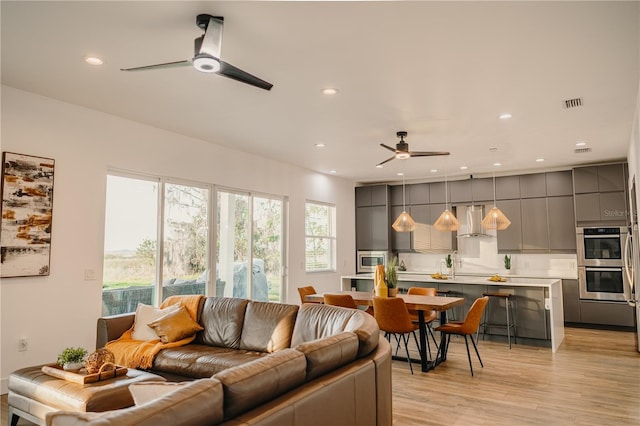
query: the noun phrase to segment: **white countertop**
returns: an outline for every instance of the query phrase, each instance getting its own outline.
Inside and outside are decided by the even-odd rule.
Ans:
[[[526,287],[549,287],[559,281],[559,279],[547,278],[525,278],[517,276],[502,276],[508,280],[505,282],[495,282],[487,280],[491,275],[458,275],[454,278],[449,278],[446,280],[436,279],[427,274],[419,274],[403,273],[398,275],[398,281],[424,282],[468,284],[481,285],[513,286]],[[342,276],[342,279],[369,279],[373,280],[374,274],[355,274],[357,275]]]

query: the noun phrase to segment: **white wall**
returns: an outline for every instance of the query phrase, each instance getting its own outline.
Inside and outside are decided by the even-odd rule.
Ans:
[[[101,281],[84,281],[84,269],[94,269],[101,277],[103,245],[106,175],[108,167],[185,179],[252,191],[289,197],[288,285],[285,301],[298,304],[297,286],[313,284],[319,291],[339,290],[341,276],[355,271],[354,182],[313,172],[290,165],[222,147],[120,118],[8,87],[2,85],[1,150],[55,159],[55,176],[51,263],[50,276],[3,279],[0,285],[0,356],[1,392],[6,393],[7,378],[10,372],[22,367],[55,361],[57,355],[65,346],[80,346],[94,350],[96,322],[101,313]],[[337,212],[338,270],[334,273],[306,274],[304,270],[304,204],[307,199],[335,204]],[[29,350],[18,353],[18,339],[28,338]]]

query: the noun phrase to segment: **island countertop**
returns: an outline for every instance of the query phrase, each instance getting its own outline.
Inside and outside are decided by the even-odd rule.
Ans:
[[[549,288],[562,280],[556,279],[550,279],[528,278],[515,277],[500,275],[507,280],[506,282],[494,281],[489,280],[489,275],[480,276],[462,275],[447,278],[446,280],[433,278],[428,274],[412,274],[404,273],[398,275],[398,281],[420,282],[431,283],[446,283],[467,284],[488,285],[530,287],[540,287]],[[357,274],[344,276],[340,277],[344,280],[366,280],[375,278],[373,274]]]

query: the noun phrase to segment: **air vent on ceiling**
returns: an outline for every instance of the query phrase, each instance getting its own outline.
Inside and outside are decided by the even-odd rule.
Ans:
[[[582,106],[582,98],[575,98],[571,99],[568,99],[563,101],[565,109],[569,109],[578,107]]]
[[[578,148],[574,149],[574,153],[577,154],[581,154],[588,153],[592,151],[592,149],[588,147],[584,148]]]

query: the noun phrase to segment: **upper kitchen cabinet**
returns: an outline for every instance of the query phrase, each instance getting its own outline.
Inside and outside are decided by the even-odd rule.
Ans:
[[[524,252],[548,252],[549,248],[549,221],[547,213],[547,197],[541,198],[529,198],[521,200],[521,221],[524,226],[522,226],[522,247]],[[508,214],[507,216],[512,222],[513,227],[513,221]],[[499,233],[505,231],[497,231]],[[573,230],[573,226],[570,228]]]
[[[535,174],[521,175],[520,178],[520,198],[535,198],[544,197],[547,195],[546,180],[544,173],[539,173]]]
[[[396,251],[405,252],[411,250],[412,236],[413,232],[397,232],[391,228],[390,232],[391,250]],[[390,215],[389,220],[392,225],[395,220],[403,211],[403,207],[401,206],[392,206],[390,209]],[[413,212],[409,212],[410,208],[406,207],[407,210],[415,220]]]
[[[573,170],[574,182],[574,191],[576,194],[587,193],[625,191],[626,174],[624,162],[619,164],[613,164],[597,166],[580,167]]]
[[[407,204],[418,205],[430,204],[430,184],[426,183],[415,184],[407,185],[406,188]]]
[[[497,177],[495,180],[496,190],[496,199],[501,200],[518,199],[521,197],[520,192],[520,176],[505,176],[501,177]]]
[[[463,203],[472,201],[472,180],[460,180],[458,181],[453,181],[449,182],[450,196],[450,203]]]
[[[521,199],[515,200],[497,200],[497,206],[506,216],[511,221],[511,225],[505,230],[497,231],[497,244],[499,253],[521,252],[523,248],[521,210]]]
[[[494,187],[492,178],[481,178],[479,179],[471,179],[471,183],[472,199],[473,202],[489,202],[494,200]]]
[[[449,198],[446,192],[448,189],[446,182],[435,182],[429,184],[429,189],[430,193],[429,204],[435,204],[446,203]]]
[[[403,193],[403,185],[397,185],[395,186],[390,186],[390,206],[397,206],[410,205],[410,196],[408,186],[404,189],[404,195]],[[403,201],[403,196],[405,197]]]
[[[546,196],[573,196],[573,176],[571,171],[559,171],[557,172],[550,172],[546,173]]]
[[[356,187],[355,191],[356,199],[356,246],[357,250],[389,250],[390,244],[390,232],[392,220],[390,222],[389,205],[390,192],[388,185],[377,185],[373,186]]]
[[[561,196],[557,197],[547,197],[548,224],[549,230],[549,247],[552,252],[564,252],[575,253],[576,249],[576,236],[575,227],[574,204],[573,196]]]
[[[452,231],[439,231],[434,226],[430,226],[431,234],[430,242],[432,251],[437,252],[449,252],[457,247],[456,234]],[[432,204],[429,206],[430,210],[430,219],[431,217],[430,225],[434,222],[438,219],[446,207],[445,204]]]

